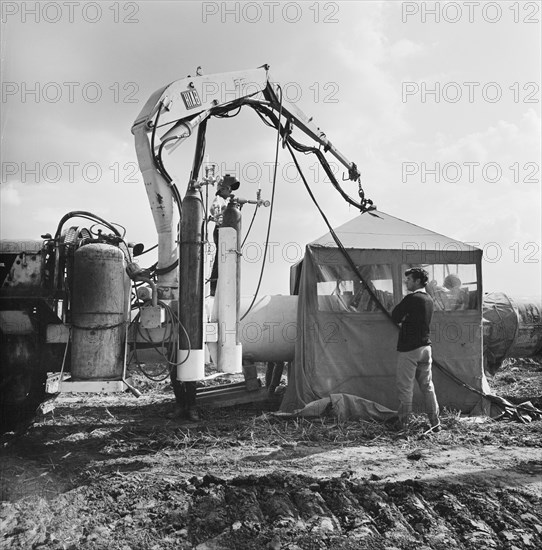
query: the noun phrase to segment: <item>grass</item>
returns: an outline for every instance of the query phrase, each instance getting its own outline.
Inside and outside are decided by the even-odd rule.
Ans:
[[[202,413],[203,423],[189,429],[169,424],[151,436],[159,446],[188,449],[206,449],[236,447],[286,446],[293,444],[311,446],[340,447],[360,445],[397,445],[397,429],[395,424],[372,421],[340,421],[331,416],[316,418],[281,418],[267,411],[263,412],[255,407],[240,406],[220,409],[203,408]],[[444,446],[449,445],[501,445],[542,446],[542,421],[525,424],[505,420],[496,422],[484,417],[466,418],[456,411],[444,410],[441,416],[442,431],[425,438],[427,444]],[[542,397],[542,361],[535,359],[507,360],[490,382],[495,393],[508,398],[512,394],[519,403],[523,394],[529,393],[528,398]],[[145,391],[150,400],[157,403],[157,413],[173,395],[167,382],[154,382],[145,380]],[[420,436],[429,426],[425,415],[414,415],[412,424],[403,438],[408,442],[420,443]],[[149,365],[145,368],[152,374],[161,372],[162,365]],[[133,372],[136,379],[139,373]]]

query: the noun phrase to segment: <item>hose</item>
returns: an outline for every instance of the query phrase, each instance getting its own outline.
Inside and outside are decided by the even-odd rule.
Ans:
[[[263,277],[266,261],[268,247],[271,228],[272,217],[273,213],[276,184],[280,138],[280,122],[282,114],[282,106],[283,96],[282,89],[279,85],[280,95],[280,103],[277,128],[276,142],[273,181],[272,187],[271,202],[268,223],[262,266],[257,286],[252,301],[247,310],[240,319],[241,322],[249,313],[256,302]]]

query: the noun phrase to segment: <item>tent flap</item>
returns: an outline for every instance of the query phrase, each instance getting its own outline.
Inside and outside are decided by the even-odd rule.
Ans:
[[[301,409],[296,410],[289,414],[292,416],[311,417],[331,416],[335,417],[340,421],[352,420],[379,421],[386,421],[397,417],[397,412],[384,407],[373,401],[367,400],[357,396],[346,394],[331,394],[329,397],[317,400],[310,403]],[[288,413],[281,413],[282,416]]]

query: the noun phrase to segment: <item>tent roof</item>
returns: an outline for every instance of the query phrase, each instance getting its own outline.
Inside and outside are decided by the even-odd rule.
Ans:
[[[477,250],[477,248],[397,218],[380,211],[375,210],[370,213],[364,213],[336,228],[335,232],[345,248],[366,249],[384,249],[403,250],[408,243],[417,244],[424,243],[425,250],[439,250],[472,251]],[[337,247],[329,232],[309,244],[311,246]]]

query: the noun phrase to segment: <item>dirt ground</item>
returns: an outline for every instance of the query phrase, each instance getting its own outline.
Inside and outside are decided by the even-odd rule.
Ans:
[[[108,395],[62,394],[40,414],[26,432],[2,437],[0,525],[2,549],[96,549],[127,550],[196,549],[200,550],[399,549],[530,549],[542,549],[542,421],[527,423],[462,417],[450,411],[443,414],[444,431],[423,437],[425,419],[419,417],[406,435],[399,436],[392,425],[355,421],[286,419],[275,416],[276,400],[249,406],[202,410],[202,419],[198,424],[172,418],[174,398],[167,382],[151,382],[134,370],[133,379],[144,394],[138,399],[129,393]],[[510,360],[490,382],[494,393],[517,403],[529,400],[537,407],[542,407],[542,360]]]

